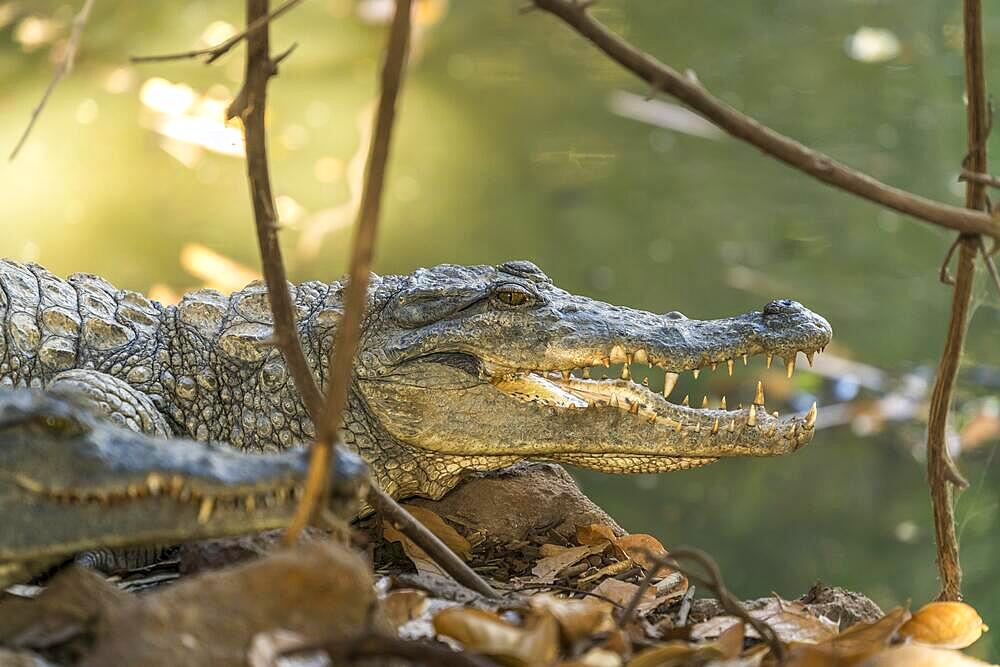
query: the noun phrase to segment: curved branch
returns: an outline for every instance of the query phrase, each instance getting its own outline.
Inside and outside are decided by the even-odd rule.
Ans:
[[[571,0],[534,0],[535,6],[558,17],[620,65],[645,81],[656,90],[670,94],[729,134],[758,148],[765,153],[829,185],[922,220],[962,232],[983,234],[1000,239],[1000,224],[987,213],[944,204],[885,184],[795,140],[781,134],[733,108],[711,94],[704,87],[618,37],[586,11],[587,4]]]

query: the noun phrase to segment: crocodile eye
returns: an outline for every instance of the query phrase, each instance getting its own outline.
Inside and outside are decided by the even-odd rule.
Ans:
[[[77,421],[71,418],[59,415],[45,415],[37,419],[45,429],[59,435],[74,436],[82,434],[85,430],[83,426]]]
[[[510,283],[497,286],[493,293],[493,297],[502,304],[511,307],[515,307],[524,305],[532,301],[534,297],[532,293],[520,285]]]

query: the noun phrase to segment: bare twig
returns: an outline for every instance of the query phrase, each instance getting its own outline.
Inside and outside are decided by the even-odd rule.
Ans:
[[[282,656],[300,655],[320,650],[325,651],[335,664],[351,664],[376,658],[392,658],[401,659],[409,663],[447,667],[495,667],[495,662],[466,651],[458,652],[441,645],[406,640],[384,635],[367,635],[351,639],[314,642],[297,646],[282,653]]]
[[[665,556],[640,547],[640,550],[655,563],[640,583],[625,609],[618,618],[618,627],[623,628],[630,622],[642,597],[652,584],[653,580],[663,568],[671,568],[679,571],[692,581],[711,590],[727,612],[738,617],[754,628],[769,646],[776,660],[781,664],[785,655],[785,647],[769,624],[752,616],[726,587],[719,567],[706,552],[693,548],[677,548]],[[703,572],[684,565],[680,561],[693,561],[701,567]]]
[[[1000,239],[1000,224],[987,213],[943,204],[885,184],[779,133],[731,107],[711,94],[698,82],[681,74],[618,37],[586,11],[586,4],[572,0],[534,0],[535,6],[558,17],[611,58],[658,90],[670,94],[731,135],[753,145],[769,155],[825,183],[900,212],[935,224],[968,233],[979,233]]]
[[[429,531],[384,491],[376,485],[371,485],[367,501],[380,513],[383,521],[387,521],[408,537],[460,584],[489,598],[496,599],[501,597],[490,585],[477,574],[435,535]]]
[[[311,520],[325,493],[327,464],[342,421],[349,387],[353,377],[353,365],[361,322],[367,303],[367,290],[396,104],[409,44],[412,0],[399,0],[396,5],[380,80],[380,95],[352,248],[349,283],[346,290],[343,317],[338,328],[335,343],[331,350],[329,381],[324,409],[317,425],[318,436],[311,450],[310,470],[302,499],[285,537],[286,542],[293,542]]]
[[[265,118],[267,85],[269,80],[277,71],[276,64],[270,55],[269,30],[248,31],[248,41],[244,84],[227,112],[230,117],[239,116],[244,127],[247,157],[247,170],[257,238],[262,260],[262,267],[274,321],[275,339],[289,369],[296,388],[311,416],[315,419],[322,409],[322,398],[300,344],[296,319],[277,233],[275,206],[270,181],[266,141]],[[268,0],[247,0],[247,21],[250,26],[267,14]]]
[[[968,169],[962,169],[958,180],[975,183],[997,188],[1000,188],[1000,177],[988,174],[976,172]]]
[[[288,0],[271,12],[257,17],[254,21],[250,22],[245,30],[214,46],[205,48],[174,53],[145,56],[130,56],[130,62],[135,63],[158,62],[185,59],[191,59],[206,56],[205,64],[211,64],[228,52],[241,41],[254,35],[272,21],[303,1],[301,0]],[[274,60],[280,61],[280,57]]]
[[[959,253],[953,289],[951,315],[944,348],[931,397],[928,422],[928,475],[934,520],[937,551],[937,564],[942,587],[939,600],[961,600],[961,574],[954,515],[954,487],[965,488],[967,484],[952,460],[946,446],[946,428],[952,393],[958,371],[969,315],[976,257],[983,245],[977,235],[961,234],[958,241]],[[963,0],[964,45],[967,105],[967,138],[968,154],[963,166],[971,173],[987,174],[987,156],[986,143],[990,122],[987,106],[983,59],[982,23],[980,0]],[[986,184],[979,179],[966,179],[966,207],[979,211],[987,208]]]
[[[64,76],[72,70],[82,37],[83,31],[94,4],[94,0],[85,0],[83,5],[73,20],[70,35],[66,43],[64,52],[42,97],[32,112],[29,122],[9,156],[7,161],[13,161],[26,141],[55,88]]]

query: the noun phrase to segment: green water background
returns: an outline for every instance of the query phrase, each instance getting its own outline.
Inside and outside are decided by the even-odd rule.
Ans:
[[[618,90],[645,95],[646,89],[549,16],[516,13],[517,2],[453,2],[440,21],[422,27],[401,107],[376,261],[377,272],[404,272],[441,262],[488,263],[531,258],[565,289],[658,312],[678,309],[693,317],[716,317],[760,307],[772,298],[793,298],[826,315],[834,326],[838,352],[897,374],[934,366],[947,324],[949,293],[937,280],[938,267],[952,235],[819,185],[733,140],[699,138],[622,118],[609,111],[609,95]],[[241,23],[240,2],[96,3],[76,70],[60,85],[17,163],[0,167],[4,217],[0,255],[41,262],[55,272],[94,271],[124,287],[144,290],[158,282],[180,289],[199,284],[177,261],[183,244],[194,241],[254,267],[256,258],[242,163],[232,157],[205,155],[192,169],[160,150],[158,137],[140,123],[139,85],[154,75],[204,91],[219,83],[235,93],[241,69],[238,51],[211,68],[194,62],[152,64],[125,70],[132,82],[123,93],[111,93],[103,83],[134,54],[187,49],[212,20]],[[681,70],[692,68],[706,87],[742,111],[888,183],[960,206],[964,199],[954,180],[965,149],[960,2],[835,0],[786,1],[607,0],[596,15],[630,40]],[[886,607],[911,600],[917,606],[937,594],[933,534],[920,449],[923,425],[916,423],[862,438],[845,428],[825,431],[795,456],[772,460],[734,460],[675,475],[631,477],[578,473],[587,492],[630,530],[653,533],[668,545],[695,544],[714,554],[739,596],[800,595],[817,579],[865,592]],[[270,123],[274,188],[310,211],[336,206],[349,197],[345,177],[321,184],[315,162],[324,157],[343,165],[358,148],[358,115],[371,100],[384,29],[359,20],[348,1],[308,1],[274,25],[275,49],[300,44],[272,85]],[[997,440],[960,459],[973,486],[960,497],[958,508],[966,595],[991,625],[1000,625]],[[25,53],[15,38],[16,20],[0,31],[0,136],[4,150],[12,145],[51,74],[47,47]],[[301,229],[293,225],[282,234],[292,278],[333,280],[346,269],[347,230],[329,234],[313,259],[295,253]],[[964,364],[997,368],[999,310],[981,275]],[[900,41],[899,55],[883,63],[860,62],[848,57],[844,42],[862,26],[889,29]],[[1000,7],[986,2],[987,83],[995,87],[1000,54]],[[68,22],[75,6],[40,0],[30,10]],[[972,649],[978,656],[1000,658],[996,631]],[[991,391],[966,380],[958,388],[961,399]],[[816,388],[818,379],[800,372],[800,388]]]

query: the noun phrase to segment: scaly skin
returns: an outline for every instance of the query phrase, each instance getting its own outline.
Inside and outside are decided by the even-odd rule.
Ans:
[[[68,400],[25,390],[0,392],[0,517],[4,517],[0,538],[0,587],[27,580],[47,567],[86,549],[137,546],[249,533],[288,525],[300,494],[308,465],[304,449],[252,457],[225,446],[180,439],[167,440],[150,437],[91,417],[86,410]],[[339,448],[332,461],[330,511],[347,519],[356,512],[367,486],[367,467],[359,457]]]
[[[793,301],[772,301],[761,310],[726,319],[702,321],[618,307],[560,290],[531,262],[510,262],[496,267],[443,265],[402,276],[373,276],[343,431],[344,440],[370,463],[374,477],[394,496],[440,497],[468,471],[498,469],[525,458],[554,460],[616,473],[666,471],[702,465],[721,457],[777,455],[792,451],[811,439],[816,412],[777,419],[759,404],[737,410],[691,408],[631,381],[626,369],[621,380],[587,380],[581,370],[611,364],[649,364],[664,375],[668,396],[678,374],[756,354],[778,355],[792,362],[800,350],[810,356],[829,342],[832,330],[826,320]],[[257,282],[228,297],[211,290],[190,291],[177,306],[164,306],[84,273],[62,281],[39,266],[0,262],[0,311],[3,319],[0,382],[12,386],[47,386],[53,392],[87,397],[101,413],[137,431],[227,442],[247,452],[275,452],[307,441],[315,434],[272,339],[272,327],[265,287]],[[342,312],[343,284],[309,282],[291,287],[302,345],[317,380],[323,385],[328,352]]]

